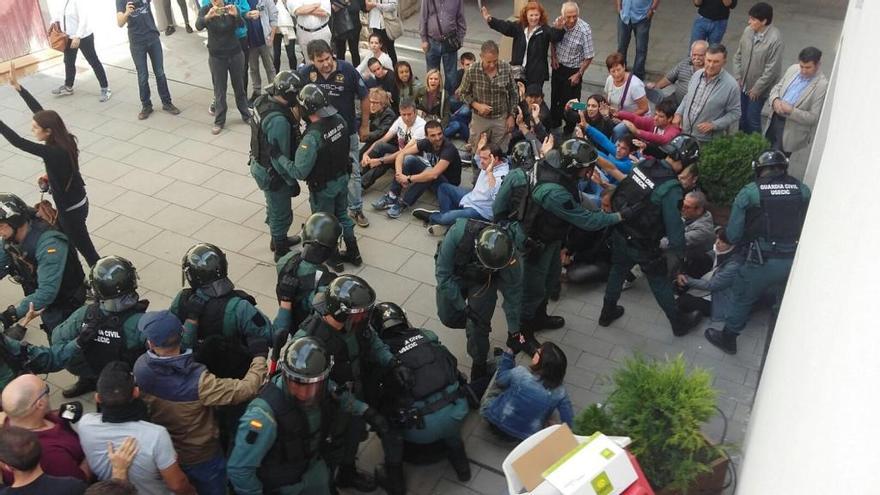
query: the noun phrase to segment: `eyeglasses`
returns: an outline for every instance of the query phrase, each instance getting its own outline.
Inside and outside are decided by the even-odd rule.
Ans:
[[[30,407],[32,408],[35,407],[38,402],[44,397],[48,397],[50,393],[50,388],[48,384],[45,384],[44,389],[41,393],[33,402]]]

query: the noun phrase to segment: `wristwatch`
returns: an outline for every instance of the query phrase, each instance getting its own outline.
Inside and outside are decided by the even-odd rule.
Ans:
[[[408,184],[412,184],[412,180],[410,174],[409,176],[408,174],[407,179]]]

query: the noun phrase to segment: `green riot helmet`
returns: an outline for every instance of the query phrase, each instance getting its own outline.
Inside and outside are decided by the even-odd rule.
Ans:
[[[573,138],[565,141],[560,148],[560,168],[565,171],[572,173],[583,169],[592,167],[598,159],[598,154],[595,149],[588,141],[578,138]]]
[[[302,237],[303,245],[302,255],[304,259],[310,262],[320,264],[325,262],[336,253],[339,238],[342,232],[341,226],[334,215],[323,212],[318,212],[311,215],[303,225]]]
[[[184,276],[192,288],[197,289],[205,286],[215,281],[226,278],[228,273],[228,263],[225,255],[222,250],[213,244],[203,243],[199,243],[190,248],[183,257],[182,262],[182,268]]]
[[[109,256],[99,259],[91,269],[89,275],[89,284],[98,300],[103,301],[117,298],[136,293],[138,276],[135,268],[129,260],[119,256]]]
[[[0,193],[0,223],[8,224],[14,231],[27,223],[32,217],[30,208],[17,195],[10,193]]]
[[[753,171],[757,177],[762,169],[769,167],[775,167],[783,171],[787,171],[789,164],[789,160],[782,151],[770,149],[761,152],[757,159],[753,160],[752,165]]]
[[[510,265],[513,260],[515,253],[513,241],[507,231],[500,227],[493,225],[489,225],[481,230],[475,241],[475,251],[478,259],[483,266],[491,270],[500,270]]]
[[[316,84],[307,84],[300,91],[297,97],[297,103],[303,108],[305,115],[316,115],[319,117],[328,117],[337,113],[337,111],[328,101],[323,91]]]
[[[302,337],[285,344],[281,349],[278,362],[281,370],[285,377],[289,392],[300,401],[306,403],[314,402],[322,397],[325,383],[333,365],[333,359],[319,340],[313,337]]]
[[[535,163],[535,154],[531,144],[527,141],[519,141],[514,145],[510,155],[512,168],[522,168],[527,170],[531,170]]]
[[[384,338],[387,332],[396,327],[401,326],[408,328],[410,326],[404,309],[392,302],[383,302],[378,304],[373,308],[370,320],[370,325],[380,336]]]
[[[698,161],[700,153],[700,146],[698,141],[693,136],[686,134],[680,134],[675,137],[666,145],[660,146],[660,150],[667,154],[667,157],[673,160],[681,162],[685,167]]]
[[[302,81],[298,74],[292,71],[286,70],[278,73],[266,90],[268,94],[281,97],[292,107],[297,103],[297,96],[303,86]]]
[[[368,328],[370,313],[375,303],[376,297],[375,292],[364,279],[353,275],[344,274],[334,279],[323,293],[316,295],[313,304],[319,313],[332,316],[336,321],[344,322],[347,332],[359,332]]]

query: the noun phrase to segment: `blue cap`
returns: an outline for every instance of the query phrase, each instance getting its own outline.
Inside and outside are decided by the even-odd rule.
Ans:
[[[181,322],[178,317],[168,310],[164,310],[153,312],[146,312],[141,318],[138,323],[138,329],[154,346],[161,347],[165,347],[173,338],[181,335],[183,330]]]

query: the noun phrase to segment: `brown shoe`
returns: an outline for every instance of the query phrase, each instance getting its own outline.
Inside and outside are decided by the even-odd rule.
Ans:
[[[150,114],[153,113],[153,108],[150,106],[144,106],[140,112],[139,111],[138,118],[140,120],[144,120],[149,117]]]
[[[350,217],[354,220],[359,227],[366,228],[370,226],[370,223],[361,210],[351,210],[349,213]]]

